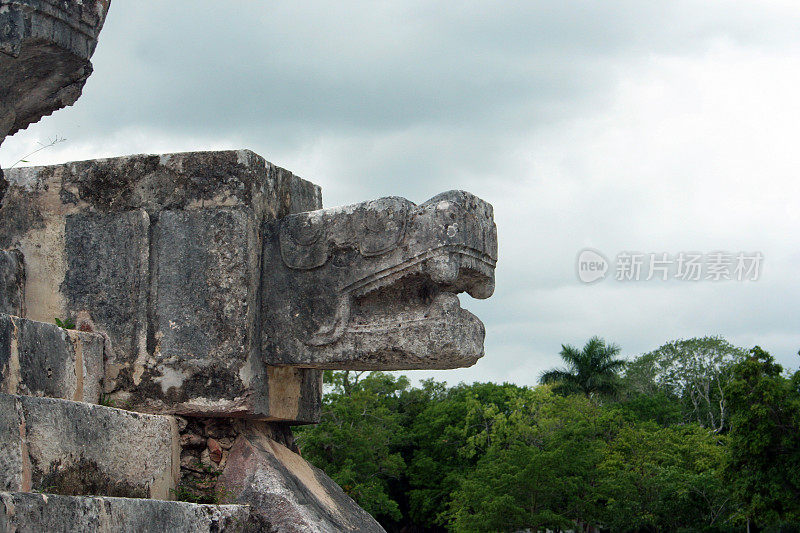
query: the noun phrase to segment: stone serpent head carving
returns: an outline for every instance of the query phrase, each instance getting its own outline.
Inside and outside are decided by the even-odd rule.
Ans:
[[[465,292],[476,298],[488,298],[494,291],[494,272],[497,259],[497,237],[491,205],[464,191],[449,191],[418,205],[400,197],[388,197],[358,204],[291,215],[265,224],[262,265],[261,320],[262,352],[268,364],[338,369],[388,369],[451,368],[473,365],[483,354],[484,325],[468,311],[461,309],[457,294]]]

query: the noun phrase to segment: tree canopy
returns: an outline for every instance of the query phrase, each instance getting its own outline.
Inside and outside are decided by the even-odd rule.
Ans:
[[[677,341],[634,360],[613,396],[576,386],[571,394],[557,384],[524,387],[512,384],[475,383],[451,386],[428,379],[413,387],[406,377],[383,373],[327,372],[322,422],[296,430],[303,456],[322,468],[389,531],[597,531],[655,532],[660,531],[743,531],[749,522],[752,530],[789,530],[800,518],[800,372],[787,376],[769,355],[756,347],[747,357],[726,351],[722,391],[726,404],[725,425],[711,424],[708,417],[697,417],[693,404],[684,397],[686,385],[676,388],[655,374],[637,373],[648,360],[693,359],[711,346],[724,351],[730,346],[708,338],[695,342]],[[581,350],[605,361],[614,360],[619,348],[591,341]]]
[[[543,373],[539,379],[540,384],[554,384],[554,391],[563,394],[582,393],[588,397],[601,396],[612,397],[619,391],[620,385],[618,373],[625,367],[625,361],[617,358],[620,352],[620,347],[612,343],[608,344],[602,339],[596,336],[590,339],[581,350],[569,345],[562,345],[560,355],[567,367],[555,369]]]
[[[669,342],[651,352],[644,354],[628,364],[626,371],[627,384],[631,390],[652,395],[659,392],[677,399],[682,403],[686,419],[718,432],[726,430],[728,415],[725,389],[732,376],[732,367],[747,356],[746,350],[736,347],[719,337],[704,337]]]
[[[737,517],[763,527],[778,524],[800,524],[800,370],[788,378],[783,376],[783,368],[767,353],[757,346],[751,350],[750,356],[733,367],[732,378],[726,385],[731,411],[731,426],[726,467],[726,477],[733,494],[740,503],[740,510]]]

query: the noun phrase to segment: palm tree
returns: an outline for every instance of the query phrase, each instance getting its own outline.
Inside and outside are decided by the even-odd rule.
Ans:
[[[614,343],[606,344],[604,340],[596,336],[590,339],[581,350],[569,345],[562,345],[560,356],[566,364],[567,368],[554,369],[541,374],[539,380],[540,384],[553,384],[555,393],[563,394],[582,393],[588,397],[601,396],[614,396],[620,388],[618,372],[627,364],[624,360],[615,358],[620,352],[620,347]]]

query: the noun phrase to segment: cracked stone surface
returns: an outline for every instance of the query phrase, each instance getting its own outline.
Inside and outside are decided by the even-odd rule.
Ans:
[[[77,531],[97,533],[162,533],[171,531],[189,533],[239,533],[259,531],[258,524],[251,523],[249,507],[237,505],[200,505],[191,503],[109,497],[68,496],[11,492],[0,492],[0,531],[22,533],[39,533],[45,531]]]
[[[250,505],[252,515],[262,520],[265,530],[277,533],[298,533],[385,532],[378,522],[359,506],[331,479],[296,453],[272,439],[268,429],[250,421],[237,438],[229,452],[223,473],[218,482],[236,503]]]
[[[177,424],[172,417],[135,413],[108,407],[64,400],[0,394],[0,477],[0,490],[29,492],[33,490],[68,495],[98,494],[116,496],[160,499],[169,500],[180,474],[180,448]]]
[[[91,333],[64,329],[53,324],[38,322],[0,313],[0,392],[32,396],[65,399],[93,403],[99,402],[102,389],[104,346],[104,337]]]

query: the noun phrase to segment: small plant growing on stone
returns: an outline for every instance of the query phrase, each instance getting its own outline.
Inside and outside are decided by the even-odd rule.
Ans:
[[[117,403],[112,399],[109,394],[102,393],[99,400],[99,405],[107,407],[116,407],[115,403]]]
[[[175,501],[180,501],[198,504],[205,503],[209,503],[206,495],[198,491],[196,487],[190,483],[182,482],[174,489],[170,489],[171,492]]]
[[[56,317],[55,320],[55,324],[59,327],[63,328],[64,329],[75,329],[76,326],[73,320],[67,317],[62,321],[60,318]]]
[[[218,505],[224,503],[232,498],[232,494],[218,483],[214,487],[214,482],[209,483],[189,478],[184,478],[176,488],[171,490],[174,500],[200,504],[209,504]],[[213,478],[220,474],[215,472]]]
[[[20,163],[30,163],[29,157],[41,151],[49,148],[66,141],[66,139],[59,136],[55,136],[55,137],[48,139],[47,145],[39,141],[36,143],[39,147],[23,156],[14,163],[8,168],[11,169],[15,167]]]

